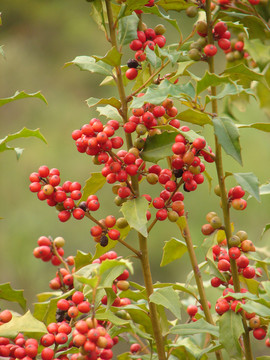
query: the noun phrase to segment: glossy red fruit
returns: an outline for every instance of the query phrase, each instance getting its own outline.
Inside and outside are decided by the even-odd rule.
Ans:
[[[187,311],[188,315],[192,317],[195,316],[198,311],[198,307],[195,305],[190,305],[187,307]]]
[[[42,360],[52,360],[54,357],[54,353],[53,349],[49,348],[46,348],[42,350],[41,355]]]
[[[130,80],[132,80],[136,78],[138,74],[138,70],[134,68],[129,68],[126,72],[126,74],[125,72],[127,78]]]
[[[214,56],[217,52],[217,49],[215,45],[209,44],[204,47],[204,52],[206,56],[210,57]]]
[[[264,339],[266,336],[266,331],[265,329],[260,327],[261,328],[257,328],[253,330],[253,336],[256,338],[254,339],[260,340]]]
[[[231,44],[230,40],[229,40],[225,38],[222,38],[218,40],[218,45],[222,50],[226,50],[230,49],[231,45]]]
[[[141,348],[140,344],[136,343],[135,343],[131,345],[130,348],[130,352],[132,353],[136,353],[140,351],[141,349]]]
[[[241,250],[237,247],[231,247],[229,250],[229,257],[232,259],[238,259],[241,255]]]

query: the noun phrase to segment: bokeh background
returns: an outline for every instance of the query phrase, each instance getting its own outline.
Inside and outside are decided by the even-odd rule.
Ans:
[[[83,184],[92,171],[99,171],[88,156],[77,152],[74,142],[71,137],[71,132],[99,114],[87,107],[85,100],[92,96],[96,97],[117,96],[113,87],[100,87],[101,76],[79,71],[76,67],[64,68],[64,64],[79,55],[104,55],[108,47],[103,35],[90,16],[90,5],[85,1],[57,0],[1,0],[0,7],[3,24],[0,30],[0,45],[4,45],[6,59],[0,57],[0,98],[12,96],[17,89],[32,93],[40,90],[48,101],[48,106],[37,99],[25,99],[11,103],[0,108],[0,137],[16,132],[25,126],[31,129],[39,128],[47,140],[47,145],[35,138],[15,140],[12,145],[25,148],[20,160],[16,160],[15,152],[9,151],[0,154],[0,216],[4,219],[0,220],[0,283],[9,282],[15,288],[24,290],[30,309],[36,300],[35,294],[41,292],[50,290],[48,284],[50,279],[55,276],[56,268],[33,257],[32,252],[40,235],[62,236],[66,239],[65,255],[75,255],[77,249],[86,252],[95,252],[95,245],[89,233],[91,224],[87,218],[82,221],[71,220],[64,224],[58,220],[56,210],[37,200],[36,195],[29,191],[29,174],[43,164],[59,168],[62,180],[78,181]],[[241,132],[241,142],[244,167],[240,167],[231,157],[224,155],[224,167],[226,171],[237,172],[255,172],[261,184],[270,180],[270,141],[269,134],[243,128]],[[152,272],[154,281],[184,283],[191,268],[187,255],[163,268],[159,268],[164,242],[173,236],[180,238],[176,228],[170,223],[166,221],[155,226],[149,239]],[[231,211],[236,230],[243,229],[247,231],[251,240],[259,247],[267,246],[270,239],[270,231],[260,241],[260,235],[265,225],[270,222],[270,205],[269,196],[264,196],[259,204],[253,197],[248,202],[247,209],[243,212]],[[185,206],[189,213],[190,226],[194,243],[199,246],[203,241],[200,229],[205,222],[205,214],[210,211],[216,211],[221,215],[218,199],[205,181],[194,193],[186,194]],[[97,193],[102,204],[98,214],[101,219],[109,214],[120,216],[119,209],[113,205],[113,195],[109,184]],[[253,100],[242,111],[236,110],[242,122],[247,123],[269,121]],[[179,20],[184,34],[191,30],[191,22],[182,14],[176,13],[171,15]],[[142,282],[139,264],[135,260],[133,280]],[[167,24],[167,36],[170,42],[177,39],[172,27]],[[209,143],[213,144],[211,129],[206,127],[201,133],[207,137]],[[147,15],[143,20],[149,25],[160,23],[160,19],[152,19]],[[212,185],[216,185],[214,166],[210,164],[206,168],[214,178]],[[224,57],[220,55],[218,63],[218,71],[225,66]],[[118,254],[129,255],[126,249],[116,246]],[[209,289],[209,299],[219,295],[218,291]],[[202,250],[198,247],[197,252],[199,261],[203,261],[204,257]],[[228,178],[228,187],[236,185],[233,178]],[[135,235],[128,240],[136,247],[137,243]],[[132,53],[127,46],[125,58],[132,57]],[[195,67],[194,71],[198,74],[203,70]],[[149,186],[145,186],[142,192],[149,191]],[[157,197],[159,189],[152,190]]]

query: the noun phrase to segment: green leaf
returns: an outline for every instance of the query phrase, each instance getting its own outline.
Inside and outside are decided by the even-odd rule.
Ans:
[[[119,66],[121,64],[121,60],[122,54],[117,50],[115,46],[113,46],[106,54],[104,57],[93,56],[94,60],[95,58],[97,62],[100,61],[112,66],[115,67]]]
[[[142,63],[142,68],[139,72],[138,75],[135,80],[135,83],[132,88],[132,91],[135,91],[143,85],[144,85],[147,80],[148,80],[151,75],[150,73],[150,69],[148,65],[148,61],[147,63],[146,61]]]
[[[159,7],[160,6],[166,11],[172,10],[177,11],[181,11],[186,9],[191,6],[195,5],[196,4],[186,2],[185,0],[160,0],[158,3]]]
[[[18,160],[20,156],[23,150],[23,149],[12,147],[6,144],[8,143],[8,142],[16,139],[21,138],[35,137],[41,140],[47,144],[47,142],[43,135],[41,134],[39,129],[32,130],[25,127],[16,133],[7,135],[2,139],[0,139],[0,152],[2,152],[8,150],[13,150],[16,152],[17,158]]]
[[[251,124],[237,124],[235,125],[239,128],[252,128],[262,131],[266,132],[270,132],[270,123],[253,123]]]
[[[4,98],[0,99],[0,106],[2,106],[8,103],[13,101],[22,99],[27,98],[38,98],[47,104],[47,100],[45,98],[41,93],[40,91],[35,93],[31,93],[29,94],[23,91],[16,91],[14,95],[12,97]]]
[[[103,310],[98,310],[95,314],[95,318],[98,320],[102,320],[109,321],[113,324],[117,326],[123,326],[129,323],[129,321],[127,320],[120,319],[118,316],[114,315],[114,313],[107,309],[101,309]]]
[[[235,178],[238,184],[242,186],[242,188],[248,192],[248,193],[254,197],[260,202],[259,186],[259,182],[257,177],[252,173],[233,173],[233,175]]]
[[[103,107],[97,107],[96,110],[101,114],[99,115],[104,116],[108,118],[109,119],[113,119],[119,121],[117,122],[122,122],[122,118],[119,113],[117,109],[117,108],[114,107],[110,105],[107,105]]]
[[[242,165],[241,150],[239,139],[239,133],[237,128],[232,120],[228,118],[223,117],[225,118],[214,117],[212,120],[214,125],[214,130],[219,142],[227,154],[231,156]]]
[[[144,197],[140,197],[130,200],[129,200],[122,204],[121,209],[121,211],[131,228],[133,228],[140,233],[146,238],[148,234],[147,229],[147,222],[146,213],[148,209],[148,202]]]
[[[55,316],[57,308],[57,302],[61,299],[66,298],[72,294],[73,294],[74,290],[74,289],[71,290],[63,294],[61,292],[60,296],[59,293],[52,294],[53,298],[49,299],[48,301],[40,302],[34,304],[34,316],[37,320],[41,321],[46,325],[47,325],[52,322],[55,322]]]
[[[21,316],[13,316],[10,322],[9,322],[0,326],[0,336],[3,337],[14,338],[19,334],[17,333],[21,332],[28,335],[26,336],[37,338],[47,333],[47,330],[45,325],[41,322],[34,318],[30,311],[26,311],[28,312]]]
[[[148,62],[152,65],[150,66],[154,67],[156,69],[160,67],[162,62],[161,63],[161,59],[156,55],[155,51],[151,50],[148,46],[145,48],[145,52],[147,57]]]
[[[158,305],[161,305],[172,312],[178,319],[181,319],[181,304],[178,295],[173,288],[174,287],[164,287],[166,288],[161,288],[156,290],[151,294],[150,298],[150,302],[152,302]]]
[[[192,296],[197,300],[199,300],[198,299],[195,293],[195,289],[191,286],[187,286],[186,284],[176,283],[157,283],[153,285],[153,288],[156,289],[166,287],[171,287],[175,290],[179,291],[184,292]]]
[[[195,109],[190,109],[184,111],[177,114],[176,118],[180,120],[198,125],[203,126],[207,124],[213,125],[212,122],[211,118],[205,113]]]
[[[93,257],[91,253],[85,253],[79,250],[77,250],[77,253],[75,257],[74,256],[75,263],[75,267],[76,271],[85,266],[90,264],[92,260]]]
[[[169,59],[173,67],[175,65],[179,57],[179,51],[178,51],[172,46],[173,47],[162,48],[158,48],[158,51],[161,57]],[[177,64],[179,65],[182,64],[182,69],[184,68],[185,69],[193,63],[193,61],[191,60],[189,61],[184,62]],[[180,67],[178,66],[178,70],[176,71],[179,71],[178,76],[180,75]],[[181,73],[182,74],[184,70],[183,69]],[[176,74],[173,76],[176,77]],[[172,79],[171,77],[170,79]],[[191,64],[188,64],[189,63]]]
[[[241,316],[232,311],[228,311],[222,315],[219,319],[219,330],[220,334],[219,339],[220,343],[222,344],[230,356],[233,357],[240,358],[242,353],[241,348],[239,341],[240,337],[244,331],[243,325],[241,320]]]
[[[264,43],[259,39],[247,39],[249,38],[245,39],[245,50],[249,53],[251,57],[256,63],[259,67],[261,71],[262,71],[267,64],[269,64],[270,52],[270,46]]]
[[[270,100],[269,102],[270,96],[270,89],[269,91],[270,83],[270,65],[264,69],[263,74],[267,82],[268,86],[268,87],[261,83],[258,83],[256,90],[260,103],[261,108],[264,110],[268,117],[270,117]]]
[[[168,15],[163,14],[160,10],[158,6],[155,5],[151,7],[144,7],[143,12],[145,13],[149,13],[154,14],[159,17],[168,22],[181,34],[181,31],[176,20],[174,19],[170,19],[172,18]]]
[[[131,41],[137,38],[137,31],[139,20],[138,16],[134,14],[128,16],[126,16],[120,19],[118,23],[118,39],[120,44],[123,45],[129,44]]]
[[[123,17],[124,16],[132,14],[134,10],[143,9],[144,9],[144,5],[147,4],[148,0],[130,0],[122,4],[122,7],[119,14],[119,18]]]
[[[105,98],[100,99],[91,97],[92,98],[87,99],[86,102],[87,104],[90,108],[97,105],[102,104],[106,104],[110,105],[115,108],[118,109],[120,109],[121,105],[121,102],[117,99],[113,97],[107,99]]]
[[[247,285],[248,291],[254,294],[258,294],[260,282],[254,279],[248,279],[240,275],[239,278],[239,280],[243,283]]]
[[[71,61],[66,63],[65,66],[66,67],[73,64],[79,67],[80,70],[84,71],[88,71],[92,73],[95,73],[103,75],[112,75],[112,67],[102,61],[96,61],[95,58],[88,56],[78,56],[73,60]]]
[[[94,194],[103,187],[106,182],[106,178],[100,173],[91,173],[90,178],[86,180],[85,185],[83,188],[82,195],[80,202],[85,201],[86,201],[89,195],[93,195]]]
[[[248,96],[252,96],[256,98],[255,94],[253,90],[249,88],[245,88],[241,85],[239,85],[235,82],[236,83],[229,83],[225,85],[221,92],[220,92],[215,96],[210,95],[206,95],[206,105],[210,100],[215,99],[220,100],[226,97],[227,96],[236,96],[236,100],[238,96],[243,93]]]
[[[92,19],[96,22],[98,26],[102,31],[106,32],[106,24],[105,20],[104,15],[103,3],[99,0],[91,0],[91,15]]]
[[[171,238],[169,241],[165,241],[165,244],[163,248],[163,254],[160,266],[164,266],[176,260],[181,258],[187,251],[186,243],[182,241],[175,238]]]
[[[134,98],[131,104],[131,108],[138,108],[143,106],[147,102],[158,105],[164,101],[168,96],[174,97],[179,99],[192,98],[195,96],[195,91],[191,81],[186,84],[172,84],[169,80],[165,79],[158,85],[153,84],[149,86],[144,96]]]
[[[249,313],[256,312],[257,315],[259,316],[266,317],[270,317],[270,308],[259,303],[251,300],[250,300],[244,304],[241,304],[241,307]]]
[[[237,65],[226,69],[223,73],[224,75],[229,74],[234,80],[245,79],[243,80],[249,79],[252,81],[256,81],[260,82],[266,86],[268,86],[263,74],[261,74],[250,69],[245,65],[242,63]]]
[[[26,309],[26,300],[23,295],[23,290],[14,290],[10,285],[10,283],[3,283],[5,284],[0,284],[0,299],[3,299],[7,301],[16,302],[17,302],[25,312]]]
[[[207,257],[206,259],[210,269],[210,273],[216,277],[217,277],[223,281],[225,282],[227,281],[225,276],[224,276],[222,272],[221,273],[217,267],[216,261],[215,263],[211,258]]]
[[[173,334],[178,334],[182,336],[187,336],[196,334],[205,333],[210,334],[217,337],[219,336],[219,330],[218,326],[214,325],[211,324],[207,322],[202,318],[197,321],[186,324],[182,324],[174,326],[170,329],[170,333]]]
[[[145,143],[143,151],[141,153],[141,157],[144,161],[148,161],[156,163],[160,160],[168,156],[172,156],[172,146],[175,141],[175,138],[177,134],[174,132],[170,132],[164,131],[163,133],[154,135],[155,136],[148,136]]]
[[[266,224],[265,227],[264,227],[260,237],[261,240],[263,236],[266,232],[267,231],[270,229],[270,224]]]
[[[230,80],[229,76],[220,76],[215,74],[209,73],[207,70],[204,75],[196,84],[196,94],[198,95],[209,87],[214,86],[218,86],[222,84],[225,84],[233,82]]]
[[[136,326],[136,330],[132,325],[132,323],[129,324],[131,325],[133,330],[138,334],[137,329],[138,330],[146,330],[144,331],[140,334],[139,335],[143,337],[151,340],[151,338],[153,335],[153,329],[148,310],[145,305],[135,305],[131,304],[124,307],[124,310],[130,315],[132,319],[135,323],[140,325],[140,329],[138,329]],[[143,328],[141,328],[142,325]]]
[[[260,195],[269,195],[270,193],[270,183],[265,183],[267,184],[264,184],[259,187],[259,191]]]
[[[219,19],[223,19],[221,20],[236,22],[234,21],[239,20],[243,26],[247,28],[248,29],[249,39],[258,38],[264,39],[266,34],[265,30],[269,32],[269,27],[258,17],[253,15],[245,14],[238,12],[228,12],[222,11],[220,12],[219,13]]]

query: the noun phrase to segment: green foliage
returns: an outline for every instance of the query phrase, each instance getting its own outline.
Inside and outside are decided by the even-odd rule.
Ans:
[[[34,317],[33,316],[30,311],[27,311],[24,315],[20,316],[13,316],[12,320],[5,324],[1,325],[0,332],[0,336],[5,337],[12,338],[16,337],[19,332],[23,333],[27,336],[36,338],[40,338],[43,335],[47,333],[47,331],[46,327],[43,322],[39,321]]]
[[[82,195],[80,202],[82,201],[86,201],[88,197],[89,196],[96,193],[99,190],[103,187],[106,182],[106,180],[104,176],[100,173],[94,173],[92,172],[89,179],[86,180],[85,185],[83,188]]]
[[[240,314],[236,314],[236,313],[232,311],[228,311],[222,315],[219,320],[219,330],[220,334],[219,339],[220,342],[224,347],[228,353],[232,358],[239,358],[241,355],[241,347],[239,341],[240,336],[243,334],[244,330],[242,322],[240,320]]]
[[[160,266],[164,266],[176,260],[181,258],[187,251],[187,249],[186,244],[182,241],[175,238],[173,238],[168,241],[165,241],[165,244],[163,248],[163,254]]]
[[[220,143],[227,154],[231,156],[242,165],[241,149],[240,144],[239,138],[240,138],[239,132],[236,126],[233,121],[229,118],[222,118],[216,117],[212,119],[215,133]]]
[[[17,302],[25,312],[26,309],[26,299],[25,299],[23,294],[23,290],[16,290],[11,287],[10,283],[0,284],[0,299],[1,299],[13,302]]]
[[[11,150],[15,151],[17,158],[18,159],[19,159],[24,149],[20,148],[14,147],[7,145],[8,142],[21,138],[35,137],[41,140],[45,143],[47,144],[47,142],[43,135],[41,134],[39,129],[32,130],[25,127],[16,133],[7,135],[2,139],[0,139],[0,152],[5,152],[3,151]]]
[[[135,229],[137,231],[142,235],[146,237],[147,237],[147,225],[146,212],[148,209],[148,201],[143,197],[139,197],[141,198],[136,198],[132,200],[129,200],[124,203],[121,208],[121,212],[122,212],[130,227]]]

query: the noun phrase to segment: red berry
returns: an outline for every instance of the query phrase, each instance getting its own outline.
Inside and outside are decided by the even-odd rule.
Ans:
[[[195,316],[198,311],[198,307],[195,305],[190,305],[187,307],[187,311],[188,315],[192,317]]]
[[[167,218],[168,214],[166,209],[161,209],[157,211],[156,216],[157,220],[162,221],[163,221]]]
[[[65,299],[60,299],[57,303],[57,308],[63,311],[67,311],[69,309],[70,305],[69,301]]]
[[[222,38],[218,40],[218,45],[222,50],[226,50],[230,49],[231,45],[231,44],[230,40],[229,40],[225,38]]]
[[[119,231],[115,229],[112,229],[108,231],[108,236],[113,240],[118,240],[120,237],[120,233]]]
[[[253,330],[253,336],[256,338],[254,339],[260,340],[264,339],[266,335],[266,330],[263,328],[260,327]]]
[[[125,74],[128,79],[131,80],[135,79],[136,78],[138,74],[138,70],[134,68],[129,68],[126,72]]]
[[[217,23],[214,27],[214,31],[217,35],[221,36],[226,32],[228,27],[227,28],[227,24],[221,21]]]
[[[132,353],[136,353],[140,351],[141,349],[141,348],[140,344],[136,343],[135,343],[131,345],[130,348],[130,352]]]
[[[46,348],[42,350],[41,355],[42,360],[52,360],[54,357],[54,353],[53,349],[49,348]]]
[[[45,178],[49,175],[49,171],[50,172],[48,167],[44,165],[42,166],[40,166],[38,170],[39,176]]]
[[[215,45],[209,44],[204,47],[204,52],[206,56],[210,57],[214,56],[217,52],[217,49]]]

